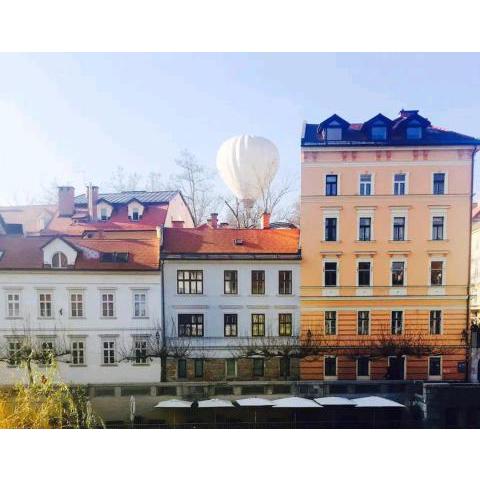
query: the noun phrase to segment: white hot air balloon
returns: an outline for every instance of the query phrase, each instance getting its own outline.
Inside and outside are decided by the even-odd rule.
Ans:
[[[266,138],[249,135],[239,135],[226,140],[220,147],[217,153],[216,163],[220,176],[235,196],[247,206],[252,206],[255,200],[259,198],[268,188],[278,170],[279,160],[279,152],[275,145]]]

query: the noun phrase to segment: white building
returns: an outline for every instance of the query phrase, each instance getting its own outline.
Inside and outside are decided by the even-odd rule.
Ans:
[[[281,358],[244,358],[248,349],[255,345],[271,345],[276,346],[295,342],[299,334],[299,295],[300,273],[299,232],[296,228],[282,229],[242,229],[218,228],[215,215],[209,224],[195,229],[179,228],[166,228],[163,233],[161,256],[164,276],[165,320],[167,336],[175,338],[189,351],[186,359],[169,360],[167,369],[169,380],[240,380],[286,378],[296,377],[297,365],[283,365]]]
[[[161,324],[161,285],[159,271],[159,240],[155,231],[125,233],[117,232],[90,233],[87,237],[29,237],[0,235],[0,356],[4,359],[0,364],[0,384],[11,384],[27,377],[16,356],[21,344],[26,341],[33,343],[38,351],[69,352],[58,359],[59,373],[64,381],[79,384],[100,385],[105,384],[154,383],[160,380],[159,360],[146,358],[143,354],[148,338],[155,338]],[[41,363],[35,366],[42,369]]]

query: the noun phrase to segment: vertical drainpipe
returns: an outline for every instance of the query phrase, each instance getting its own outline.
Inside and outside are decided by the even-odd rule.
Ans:
[[[468,267],[467,294],[467,305],[466,328],[467,349],[466,358],[466,364],[465,381],[469,383],[470,369],[469,365],[470,363],[471,348],[469,348],[469,339],[471,342],[470,333],[470,313],[471,301],[470,297],[471,291],[471,258],[472,236],[472,218],[473,208],[472,203],[473,199],[474,177],[474,163],[475,155],[479,148],[475,145],[472,151],[471,158],[471,175],[470,196],[469,219],[469,229],[468,260],[469,258]]]
[[[164,261],[162,258],[160,262],[161,284],[161,315],[162,313],[161,327],[162,331],[161,336],[162,348],[162,352],[166,352],[166,337],[165,324],[166,326],[165,317],[165,283],[164,278],[165,274],[164,269]],[[166,364],[167,356],[163,355],[160,359],[161,365],[161,382],[167,382],[166,368]]]

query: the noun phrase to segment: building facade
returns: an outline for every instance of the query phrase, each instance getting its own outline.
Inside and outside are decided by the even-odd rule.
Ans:
[[[470,372],[470,381],[475,382],[480,382],[480,207],[475,203],[472,214],[472,230],[471,253],[471,288],[470,297],[471,319],[471,349]]]
[[[465,337],[469,327],[469,262],[473,160],[477,139],[434,127],[416,111],[402,111],[397,119],[391,120],[380,114],[364,123],[352,124],[335,114],[319,124],[306,124],[301,141],[302,182],[301,193],[301,245],[302,249],[301,320],[302,334],[320,338],[324,353],[301,363],[301,378],[307,380],[371,380],[380,379],[437,380],[466,380],[467,348]]]
[[[298,246],[299,232],[297,228],[277,229],[246,229],[218,228],[215,217],[213,222],[196,229],[168,228],[164,230],[161,258],[163,266],[166,335],[185,349],[185,358],[169,358],[167,365],[168,381],[223,381],[291,379],[298,378],[298,360],[282,353],[297,344],[299,332],[300,255]]]

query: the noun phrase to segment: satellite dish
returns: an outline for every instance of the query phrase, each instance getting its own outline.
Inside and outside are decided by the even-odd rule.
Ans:
[[[247,206],[251,206],[269,187],[278,170],[279,160],[279,152],[275,145],[268,139],[261,137],[249,135],[239,135],[226,140],[220,147],[217,153],[216,163],[220,176],[235,196]]]

